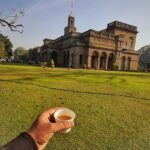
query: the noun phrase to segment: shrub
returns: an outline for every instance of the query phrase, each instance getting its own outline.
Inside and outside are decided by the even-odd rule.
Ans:
[[[87,69],[87,65],[85,63],[83,66],[84,69]]]
[[[112,66],[113,70],[118,70],[119,68],[119,66],[117,64],[113,64],[113,68]]]
[[[51,68],[55,68],[54,60],[52,58],[50,61],[50,66]]]
[[[41,62],[40,66],[41,65],[44,69],[47,65],[47,62]]]

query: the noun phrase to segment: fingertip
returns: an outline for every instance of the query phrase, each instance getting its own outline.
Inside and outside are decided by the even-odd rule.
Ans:
[[[70,122],[72,127],[76,126],[74,125],[76,124],[72,121],[73,122]]]
[[[70,129],[68,128],[73,128],[74,126],[74,122],[72,121],[66,121],[64,122],[55,123],[51,124],[53,125],[53,131],[56,132],[63,130]]]
[[[64,109],[68,109],[65,107],[55,107],[50,109],[49,109],[44,112],[46,113],[50,113],[48,114],[53,115],[57,110]]]
[[[67,121],[69,122],[64,122],[65,126],[69,128],[75,127],[73,126],[75,125],[73,121]]]

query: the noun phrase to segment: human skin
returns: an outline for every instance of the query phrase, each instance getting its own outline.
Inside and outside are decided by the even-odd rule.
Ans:
[[[52,108],[39,114],[35,121],[33,123],[31,127],[27,132],[34,140],[37,145],[38,149],[39,150],[43,150],[46,146],[50,139],[53,137],[54,133],[58,132],[59,131],[74,127],[74,122],[68,121],[70,122],[63,122],[55,123],[54,117],[54,113],[58,110],[62,108],[58,107],[55,107],[57,108]]]

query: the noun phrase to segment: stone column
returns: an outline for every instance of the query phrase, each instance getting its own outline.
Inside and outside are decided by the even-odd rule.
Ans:
[[[69,57],[69,64],[71,62],[72,64],[72,56],[70,52]]]
[[[74,68],[79,68],[79,56],[80,55],[76,54],[74,56]]]
[[[106,63],[105,68],[107,71],[108,67],[108,61],[109,57],[107,55],[106,59]]]
[[[100,60],[101,56],[99,54],[98,58],[97,67],[97,69],[100,69]]]
[[[63,53],[63,66],[66,67],[67,61],[67,55],[65,51]]]
[[[125,70],[128,70],[128,57],[126,57],[125,62]]]
[[[88,55],[87,58],[87,68],[91,68],[91,59],[92,59],[90,55]]]
[[[47,62],[50,63],[51,55],[51,51],[49,50],[47,50]]]

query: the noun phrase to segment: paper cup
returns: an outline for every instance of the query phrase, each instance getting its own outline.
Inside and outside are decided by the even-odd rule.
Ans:
[[[70,121],[74,121],[76,115],[75,114],[72,110],[65,108],[64,108],[57,110],[54,114],[54,116],[56,123],[61,122]],[[67,133],[71,131],[71,128],[68,129],[60,131],[60,133]]]

